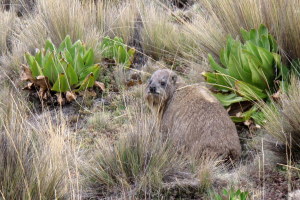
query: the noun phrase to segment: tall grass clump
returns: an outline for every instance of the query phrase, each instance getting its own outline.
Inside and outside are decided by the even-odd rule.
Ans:
[[[51,39],[55,45],[59,45],[64,39],[69,34],[73,42],[83,38],[85,32],[89,27],[88,21],[93,19],[89,17],[90,12],[88,10],[84,10],[81,4],[78,0],[72,1],[68,0],[64,1],[52,0],[43,0],[38,3],[37,7],[40,12],[41,16],[40,23],[44,25],[48,34]]]
[[[213,180],[213,170],[216,165],[215,160],[210,160],[206,159],[201,162],[197,159],[202,166],[195,164],[197,160],[193,160],[183,153],[178,155],[179,147],[174,146],[170,140],[155,130],[153,124],[147,114],[141,112],[131,119],[132,123],[126,132],[121,135],[119,139],[114,143],[103,140],[95,150],[95,154],[90,161],[82,161],[83,163],[81,172],[83,177],[83,183],[86,187],[83,194],[89,198],[114,197],[124,195],[128,197],[134,197],[153,198],[161,195],[168,196],[170,191],[180,188],[183,190],[188,190],[193,187],[198,193],[202,185],[203,188],[210,187]],[[205,166],[211,165],[210,168]]]
[[[145,53],[155,59],[163,58],[170,63],[179,62],[190,63],[189,59],[190,60],[195,61],[195,55],[192,51],[196,48],[196,44],[193,38],[188,37],[187,33],[183,31],[183,27],[181,27],[180,23],[176,22],[176,18],[164,7],[156,2],[146,2],[141,3],[139,8],[144,24],[144,28],[142,36]]]
[[[137,10],[137,2],[134,0],[124,0],[126,1],[119,2],[107,1],[109,2],[98,1],[96,5],[97,10],[96,17],[96,25],[100,33],[106,36],[116,37],[120,37],[124,39],[124,42],[128,44],[132,39],[132,35],[136,18],[138,13]]]
[[[14,13],[12,12],[8,12],[2,11],[0,8],[0,20],[1,18],[0,25],[0,56],[4,54],[9,50],[10,46],[10,40],[11,38],[9,37],[12,31],[14,25],[16,21],[16,17]]]
[[[138,192],[142,191],[149,192],[153,189],[157,189],[161,187],[164,179],[171,177],[173,171],[177,171],[182,165],[175,157],[169,142],[164,142],[158,134],[153,132],[145,132],[144,127],[140,127],[140,129],[133,133],[122,136],[114,145],[112,144],[101,146],[91,162],[92,165],[82,171],[86,177],[87,191],[87,195],[91,197],[103,196],[111,195],[117,191],[121,194],[124,191],[134,191]]]
[[[191,24],[187,24],[187,28],[190,30],[189,32],[201,48],[200,48],[204,54],[210,53],[217,56],[225,44],[227,36],[230,35],[234,37],[238,36],[241,28],[248,29],[255,28],[263,23],[262,16],[261,5],[262,1],[258,0],[252,1],[253,0],[239,1],[231,1],[227,0],[223,1],[217,1],[215,0],[211,1],[205,0],[198,3],[204,7],[201,9],[193,10],[194,18]]]
[[[277,40],[282,52],[294,59],[299,57],[300,53],[299,49],[300,45],[300,41],[298,37],[300,30],[296,23],[300,20],[300,15],[296,8],[300,6],[299,0],[292,0],[288,2],[272,0],[254,0],[236,1],[226,0],[222,1],[212,0],[206,0],[202,1],[198,0],[198,3],[202,5],[204,8],[193,11],[194,19],[190,25],[186,24],[189,32],[201,48],[204,53],[210,53],[216,56],[225,44],[227,35],[235,37],[239,36],[239,32],[241,28],[247,29],[256,28],[261,24],[265,24],[270,31],[270,32]]]
[[[3,80],[5,75],[4,76],[4,72],[7,73],[11,73],[11,70],[7,68],[9,67],[8,66],[4,68],[3,63],[8,60],[5,60],[6,55],[12,50],[12,34],[15,24],[17,24],[17,18],[15,14],[15,13],[9,11],[5,11],[0,8],[0,20],[1,18],[0,25],[0,70],[1,72],[0,79]]]
[[[63,1],[55,0],[42,0],[36,2],[35,9],[29,13],[16,24],[16,27],[12,35],[12,51],[2,59],[3,65],[7,68],[11,68],[14,74],[18,74],[20,70],[20,65],[25,62],[23,56],[26,51],[34,54],[36,48],[41,49],[48,38],[56,45],[59,45],[68,34],[71,37],[72,41],[83,40],[96,51],[100,36],[96,29],[93,25],[95,25],[95,9],[89,9],[89,7],[84,7],[79,0],[72,1],[72,0]],[[100,56],[96,53],[96,58],[99,62]]]
[[[2,199],[58,199],[68,197],[69,193],[67,159],[66,152],[67,146],[64,140],[65,128],[63,125],[53,125],[49,116],[42,121],[38,121],[37,118],[29,117],[29,111],[24,101],[18,98],[16,94],[10,93],[8,104],[3,101],[0,102],[1,121],[0,134],[0,195]]]
[[[263,108],[266,120],[265,128],[268,134],[270,134],[275,140],[279,142],[278,145],[271,146],[274,151],[278,153],[285,158],[299,161],[300,157],[299,155],[300,151],[300,100],[300,92],[299,87],[300,85],[299,78],[292,76],[290,84],[286,93],[282,95],[279,103],[273,103],[269,105],[265,105]]]

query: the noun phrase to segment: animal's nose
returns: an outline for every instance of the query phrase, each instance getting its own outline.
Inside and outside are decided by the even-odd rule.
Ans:
[[[149,88],[151,93],[155,93],[156,91],[156,87],[154,86],[150,86],[150,88]]]

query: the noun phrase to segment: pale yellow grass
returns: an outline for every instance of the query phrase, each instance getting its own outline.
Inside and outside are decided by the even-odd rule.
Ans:
[[[191,155],[179,154],[176,152],[181,148],[176,146],[156,129],[155,121],[146,109],[140,97],[141,89],[137,88],[130,92],[124,90],[123,97],[123,101],[126,106],[124,116],[126,125],[121,129],[119,139],[113,142],[103,137],[99,137],[98,144],[88,164],[85,160],[81,161],[82,165],[81,170],[84,189],[84,196],[88,198],[94,198],[98,197],[103,198],[115,198],[124,195],[128,198],[151,198],[162,197],[167,198],[170,191],[177,190],[189,190],[192,188],[199,190],[204,194],[207,189],[212,187],[218,167],[216,158],[196,158]],[[97,116],[101,117],[100,112]],[[101,115],[105,119],[105,115]]]
[[[280,152],[282,156],[286,157],[287,161],[291,160],[296,160],[300,159],[299,155],[300,149],[300,120],[299,116],[300,112],[300,104],[299,100],[300,96],[300,92],[299,88],[300,84],[298,77],[292,76],[291,79],[291,83],[286,94],[282,94],[280,102],[276,103],[274,102],[270,104],[263,107],[263,112],[265,113],[267,124],[266,122],[265,128],[270,135],[277,141],[281,144],[285,146],[285,148],[278,148],[283,152]],[[276,146],[273,147],[276,149]]]
[[[0,56],[6,53],[9,49],[10,42],[11,38],[10,38],[13,27],[17,20],[17,19],[14,13],[12,12],[4,12],[0,10],[0,20],[1,18],[0,25]]]
[[[44,114],[38,117],[30,112],[24,100],[19,98],[17,93],[10,92],[6,90],[2,90],[6,92],[6,100],[3,100],[3,95],[0,104],[1,121],[0,144],[0,157],[1,161],[0,166],[0,196],[4,199],[53,199],[78,197],[78,193],[79,189],[76,185],[76,167],[73,163],[71,146],[67,139],[70,133],[62,117],[58,115],[59,123],[54,124],[50,115]]]
[[[297,22],[300,18],[300,14],[296,8],[300,7],[300,2],[296,0],[287,1],[265,0],[247,0],[243,1],[231,0],[225,0],[221,1],[213,0],[205,0],[197,2],[203,6],[200,9],[192,11],[194,15],[194,21],[190,24],[186,23],[186,26],[189,31],[190,35],[197,43],[201,52],[206,54],[211,53],[218,56],[220,51],[225,45],[227,36],[230,35],[235,38],[240,36],[240,29],[243,28],[248,30],[254,28],[258,28],[260,24],[265,24],[274,36],[280,46],[282,53],[290,58],[298,58],[300,55],[299,46],[300,48],[300,41],[298,38],[300,31]]]

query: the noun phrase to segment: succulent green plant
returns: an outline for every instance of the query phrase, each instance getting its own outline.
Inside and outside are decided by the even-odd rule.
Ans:
[[[258,30],[253,29],[248,32],[242,28],[241,33],[244,41],[243,45],[239,40],[235,40],[231,37],[228,37],[226,47],[220,52],[220,61],[221,65],[216,62],[210,53],[208,56],[211,68],[215,71],[211,72],[204,72],[203,75],[208,83],[214,86],[218,92],[216,96],[224,106],[229,106],[235,103],[246,101],[250,101],[263,100],[268,98],[270,94],[274,93],[276,90],[275,80],[288,73],[287,69],[281,62],[281,58],[279,54],[277,54],[278,48],[275,40],[264,25],[261,25]],[[240,123],[241,119],[233,118],[234,122],[235,121]]]
[[[212,199],[215,200],[247,200],[249,195],[249,192],[243,192],[239,189],[235,191],[232,187],[230,190],[223,189],[222,194],[214,194]]]
[[[66,36],[58,48],[49,40],[46,41],[44,49],[38,50],[36,54],[32,55],[28,52],[24,55],[29,66],[23,65],[24,74],[22,79],[31,82],[27,88],[31,87],[33,85],[39,87],[40,89],[39,93],[42,98],[46,99],[50,91],[61,93],[66,92],[74,98],[75,92],[79,92],[91,87],[99,84],[96,80],[100,73],[101,68],[99,64],[94,64],[94,54],[93,49],[87,47],[79,40],[73,44],[69,36]]]
[[[118,64],[122,64],[127,68],[129,68],[132,62],[135,51],[134,47],[127,50],[127,46],[124,43],[122,38],[116,37],[113,39],[109,38],[111,37],[105,36],[107,37],[104,37],[101,44],[100,45],[100,49],[102,53],[103,58],[112,59]]]

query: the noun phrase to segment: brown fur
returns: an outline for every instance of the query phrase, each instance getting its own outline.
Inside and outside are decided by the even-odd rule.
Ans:
[[[235,126],[229,117],[226,110],[210,92],[207,88],[199,85],[185,85],[178,81],[176,74],[170,70],[163,69],[165,70],[157,70],[152,76],[146,90],[146,100],[153,112],[157,116],[161,131],[168,134],[173,139],[179,143],[198,153],[208,152],[222,156],[229,156],[234,160],[240,157],[241,151],[241,147]],[[155,87],[156,85],[158,95],[150,92],[150,86]],[[160,83],[162,80],[167,82],[165,86],[161,86]]]

